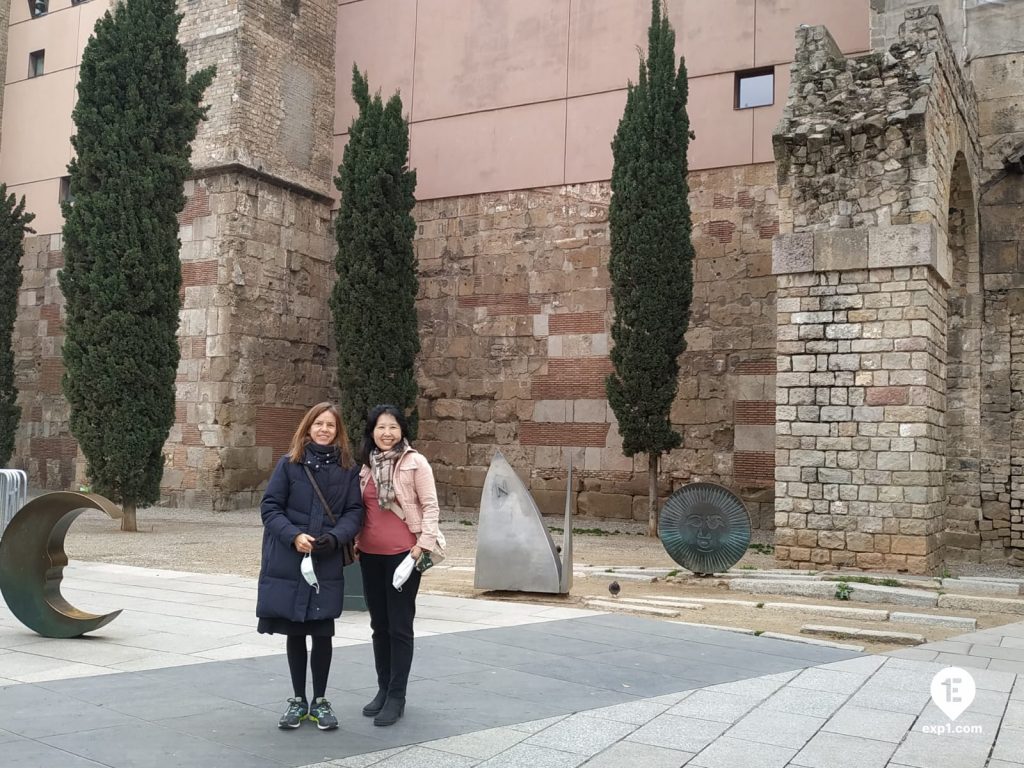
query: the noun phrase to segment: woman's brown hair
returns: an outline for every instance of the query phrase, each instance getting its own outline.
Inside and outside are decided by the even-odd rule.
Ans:
[[[337,426],[336,436],[333,444],[339,449],[339,465],[344,468],[348,468],[353,465],[347,433],[339,412],[336,406],[329,402],[321,402],[308,410],[301,420],[293,436],[288,454],[291,463],[299,463],[304,456],[305,448],[311,441],[309,434],[310,428],[317,418],[325,412],[330,412],[334,418]]]

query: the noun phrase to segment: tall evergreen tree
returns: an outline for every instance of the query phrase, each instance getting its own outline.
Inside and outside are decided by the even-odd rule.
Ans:
[[[176,39],[181,18],[174,0],[122,0],[99,20],[82,56],[74,118],[77,134],[71,139],[77,156],[69,165],[71,201],[64,204],[64,267],[58,278],[67,303],[64,391],[71,406],[70,428],[86,457],[91,488],[123,505],[122,530],[136,531],[136,508],[157,502],[163,469],[162,449],[174,420],[175,378],[180,354],[176,338],[179,319],[181,275],[177,215],[184,206],[183,184],[190,171],[190,144],[206,111],[199,103],[214,74],[211,67],[188,77],[186,53]]]
[[[13,453],[15,434],[20,416],[20,407],[16,404],[17,392],[14,377],[14,357],[12,342],[19,290],[22,282],[21,260],[24,252],[23,242],[24,234],[33,231],[28,225],[35,215],[25,211],[25,198],[18,201],[13,193],[8,195],[6,185],[0,183],[0,467],[6,466]]]
[[[417,173],[408,168],[409,141],[407,120],[403,117],[401,99],[397,92],[384,104],[379,93],[371,96],[367,78],[354,66],[352,93],[360,112],[350,125],[349,138],[335,183],[342,196],[336,220],[337,255],[335,261],[338,277],[331,299],[337,344],[341,413],[351,436],[361,435],[368,409],[379,403],[392,403],[405,411],[414,438],[417,426],[415,363],[420,347],[415,301],[418,289],[417,266],[413,243],[416,226],[412,214]]]
[[[685,350],[684,336],[689,324],[694,250],[691,241],[692,222],[688,200],[687,155],[690,135],[687,111],[687,75],[683,59],[675,66],[675,35],[659,0],[653,0],[647,57],[640,62],[638,83],[629,85],[626,106],[613,141],[612,197],[609,212],[611,244],[610,269],[615,314],[612,326],[613,348],[610,355],[615,370],[606,381],[607,396],[617,419],[625,456],[647,453],[649,466],[649,536],[658,535],[657,479],[660,456],[681,444],[681,436],[671,427],[670,410],[677,392],[680,354]]]

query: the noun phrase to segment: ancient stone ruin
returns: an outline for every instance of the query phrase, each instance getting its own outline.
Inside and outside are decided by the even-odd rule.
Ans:
[[[981,549],[980,559],[1003,559],[1005,547],[1024,555],[1024,465],[1019,345],[1024,334],[1019,305],[1009,315],[1002,307],[1020,300],[1020,287],[980,268],[979,199],[983,174],[977,96],[963,75],[935,6],[907,11],[896,41],[887,49],[847,60],[824,27],[801,27],[788,105],[774,136],[780,203],[780,233],[774,240],[773,266],[777,279],[778,347],[776,433],[776,555],[792,567],[855,567],[934,572],[946,557]],[[1006,369],[1014,344],[1018,368],[1011,377]],[[1013,398],[996,397],[1004,382]]]

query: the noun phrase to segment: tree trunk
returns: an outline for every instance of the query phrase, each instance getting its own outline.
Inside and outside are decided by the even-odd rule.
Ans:
[[[126,532],[137,532],[136,505],[134,502],[124,502],[122,506],[122,510],[121,531]]]
[[[658,478],[659,454],[649,454],[649,503],[648,536],[658,538]]]

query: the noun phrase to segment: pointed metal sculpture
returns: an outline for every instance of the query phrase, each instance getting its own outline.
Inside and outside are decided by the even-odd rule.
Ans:
[[[72,606],[62,596],[60,590],[64,567],[69,563],[64,547],[66,533],[76,518],[87,509],[101,510],[114,519],[121,518],[121,509],[100,495],[68,492],[54,492],[40,495],[27,503],[14,515],[0,539],[0,590],[12,613],[29,628],[45,637],[60,638],[76,637],[104,626],[120,614],[120,610],[102,615],[87,613]]]
[[[485,479],[481,501],[474,585],[477,589],[550,593],[567,593],[572,585],[572,530],[571,486],[572,470],[570,461],[565,509],[565,523],[561,557],[545,525],[539,509],[526,487],[501,453],[496,451]]]

